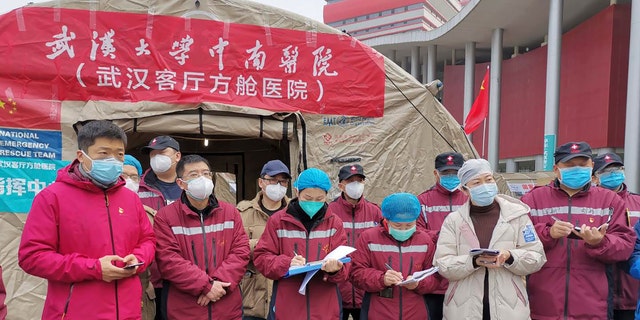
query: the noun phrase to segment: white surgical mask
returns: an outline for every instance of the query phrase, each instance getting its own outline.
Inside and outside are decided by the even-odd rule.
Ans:
[[[286,194],[287,188],[279,184],[274,184],[276,185],[267,185],[265,189],[265,193],[268,198],[273,201],[277,202],[282,200]]]
[[[207,198],[213,193],[214,185],[212,180],[203,176],[187,181],[187,188],[186,193],[191,197],[196,200],[202,201]]]
[[[162,173],[166,172],[170,169],[172,165],[172,161],[170,157],[165,155],[160,154],[155,156],[154,156],[150,159],[150,163],[152,170],[156,173]]]
[[[139,182],[136,182],[131,179],[131,178],[127,178],[125,179],[126,183],[125,187],[129,189],[135,193],[137,193],[139,189]]]
[[[351,182],[345,185],[345,191],[348,196],[353,199],[359,199],[362,197],[364,189],[364,184],[360,182],[356,181]]]

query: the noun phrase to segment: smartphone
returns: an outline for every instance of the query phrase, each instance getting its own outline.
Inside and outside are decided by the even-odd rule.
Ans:
[[[144,265],[144,262],[138,262],[138,263],[127,265],[122,268],[124,269],[132,269],[138,266]]]

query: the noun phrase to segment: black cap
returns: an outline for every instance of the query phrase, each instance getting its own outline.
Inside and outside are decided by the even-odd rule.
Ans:
[[[568,142],[558,147],[554,153],[555,163],[562,162],[566,162],[574,158],[579,157],[592,158],[592,151],[588,143],[584,142]]]
[[[624,165],[621,158],[616,154],[614,153],[605,153],[594,158],[594,164],[593,173],[595,173],[604,169],[608,166],[611,165],[616,164],[622,166]]]
[[[273,177],[277,175],[278,174],[284,174],[291,178],[289,169],[287,167],[282,161],[278,160],[271,160],[264,165],[262,169],[260,177],[264,177],[266,175]]]
[[[159,136],[150,141],[148,145],[141,148],[142,154],[149,154],[153,150],[163,150],[169,147],[175,149],[176,151],[180,151],[180,147],[178,142],[170,136]]]
[[[459,153],[451,152],[446,152],[440,154],[436,156],[435,161],[435,167],[438,171],[453,170],[459,170],[462,166],[464,164],[464,160],[463,156]]]
[[[357,164],[353,165],[348,165],[341,168],[338,175],[340,181],[346,180],[355,175],[359,175],[363,177],[361,178],[367,178],[364,174],[363,167]]]

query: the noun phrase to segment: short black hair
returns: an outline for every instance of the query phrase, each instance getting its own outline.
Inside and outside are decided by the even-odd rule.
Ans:
[[[211,168],[210,164],[207,159],[199,155],[192,154],[182,157],[176,166],[176,173],[178,178],[182,178],[182,176],[184,173],[184,169],[185,165],[189,164],[202,162],[206,164],[210,171],[212,169]]]
[[[95,121],[90,121],[79,129],[77,139],[79,149],[88,152],[88,147],[92,146],[97,138],[104,138],[122,141],[126,149],[127,141],[127,137],[123,129],[114,124],[110,121],[104,120],[97,120]]]

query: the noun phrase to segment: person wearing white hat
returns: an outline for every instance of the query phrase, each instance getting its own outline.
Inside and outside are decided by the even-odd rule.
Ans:
[[[516,199],[505,195],[499,195],[489,162],[483,159],[472,159],[465,162],[458,172],[462,191],[470,197],[462,207],[448,215],[441,229],[433,262],[439,269],[440,274],[449,280],[449,286],[445,295],[444,306],[444,319],[509,319],[531,319],[524,277],[539,270],[546,261],[543,247],[528,215],[529,207]],[[472,254],[472,249],[489,249],[494,252],[476,255]]]

